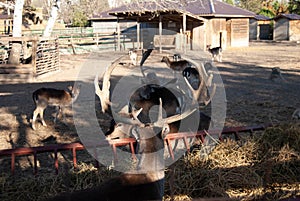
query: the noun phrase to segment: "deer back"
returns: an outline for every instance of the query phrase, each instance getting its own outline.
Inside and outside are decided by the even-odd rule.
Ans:
[[[63,106],[72,104],[75,101],[79,94],[80,90],[80,88],[78,87],[74,88],[70,91],[63,90],[51,88],[41,88],[33,92],[33,99],[36,105],[42,104],[52,105],[56,105]]]
[[[154,85],[147,85],[145,89],[145,87],[143,87],[138,90],[131,96],[130,101],[130,107],[133,107],[138,110],[138,109],[143,108],[141,112],[138,116],[141,122],[146,123],[152,122],[151,121],[150,116],[151,108],[155,105],[159,105],[159,100],[161,97],[162,101],[162,105],[165,111],[167,116],[175,115],[178,111],[180,106],[179,102],[176,96],[168,89],[167,88]],[[147,93],[146,95],[144,94]]]

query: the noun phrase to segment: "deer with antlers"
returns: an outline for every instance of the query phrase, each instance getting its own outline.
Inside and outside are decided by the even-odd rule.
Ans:
[[[172,93],[160,85],[148,84],[146,88],[142,88],[135,91],[128,103],[131,107],[131,111],[127,111],[126,115],[121,115],[120,111],[116,110],[118,103],[112,103],[110,99],[110,77],[118,62],[115,62],[105,71],[103,80],[102,89],[100,89],[97,75],[94,81],[96,94],[100,99],[101,108],[103,112],[111,112],[116,123],[128,128],[128,135],[135,138],[137,142],[137,152],[139,160],[135,169],[131,171],[127,172],[120,176],[112,179],[95,188],[66,194],[51,199],[56,201],[63,200],[78,201],[87,200],[162,200],[164,191],[164,180],[165,176],[164,169],[164,138],[171,130],[170,126],[183,120],[195,113],[198,108],[198,98],[205,87],[205,83],[209,83],[210,76],[206,76],[201,73],[202,80],[199,86],[196,90],[191,86],[188,88],[194,93],[192,97],[197,99],[187,103],[183,101],[179,101],[175,95],[169,96]],[[212,93],[204,99],[203,104],[206,105],[210,102],[215,92],[215,87]],[[154,120],[149,117],[149,112],[156,114]]]
[[[163,104],[160,98],[157,114],[157,118],[156,122],[144,124],[136,117],[132,118],[124,117],[116,113],[114,115],[116,121],[135,127],[135,135],[138,145],[137,153],[140,159],[135,169],[125,173],[120,176],[103,183],[101,186],[86,190],[69,193],[55,197],[49,200],[58,201],[62,200],[77,201],[89,200],[90,201],[102,200],[117,201],[121,200],[128,201],[137,200],[141,201],[148,200],[162,200],[164,192],[164,168],[165,170],[164,161],[164,137],[169,131],[168,125],[190,115],[195,109],[188,110],[181,114],[174,115],[166,118],[163,117]]]
[[[163,101],[163,107],[166,111],[166,115],[169,116],[180,113],[182,108],[185,103],[186,97],[179,93],[185,93],[181,90],[174,91],[170,91],[170,89],[165,88],[165,85],[170,84],[177,84],[172,81],[160,85],[151,83],[160,83],[159,81],[155,81],[151,80],[147,85],[147,75],[143,80],[143,86],[139,89],[134,92],[130,98],[128,105],[131,108],[130,111],[142,109],[137,118],[141,120],[141,122],[146,123],[150,122],[149,116],[149,112],[152,106],[157,105],[161,97]],[[216,86],[214,85],[210,94],[208,92],[207,86],[211,86],[213,74],[208,74],[202,64],[184,73],[189,75],[185,77],[185,81],[189,91],[191,93],[189,98],[193,99],[194,103],[198,103],[198,99],[200,101],[199,105],[205,106],[209,104],[212,99],[214,95],[216,90]],[[94,81],[96,92],[101,101],[100,101],[103,112],[108,111],[108,109],[111,104],[109,98],[110,75],[116,66],[114,63],[110,68],[108,68],[104,75],[102,88],[101,90],[98,84],[98,76]],[[201,112],[198,114],[202,121],[199,125],[199,129],[207,129],[210,122],[210,117]],[[114,121],[112,121],[111,129],[109,130],[107,134],[112,134],[114,129],[119,130],[124,130],[123,125]],[[177,132],[180,124],[179,122],[174,122],[171,126],[170,125],[172,132]],[[196,79],[201,79],[195,83],[199,83],[197,87],[191,79]],[[195,70],[198,74],[197,76],[193,76],[191,74],[195,73]],[[156,75],[151,78],[157,78]],[[113,135],[117,136],[120,134],[115,134]],[[118,133],[116,130],[114,133]],[[172,89],[177,89],[176,87]],[[190,84],[193,83],[193,86]]]

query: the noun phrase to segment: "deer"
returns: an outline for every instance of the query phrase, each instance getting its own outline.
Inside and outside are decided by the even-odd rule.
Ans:
[[[191,63],[185,60],[173,61],[170,60],[167,56],[163,56],[162,60],[161,61],[161,62],[165,62],[169,68],[170,68],[175,71],[179,71],[182,72],[185,68],[190,67],[191,67]]]
[[[137,114],[136,118],[140,119],[141,122],[146,123],[150,123],[149,112],[153,105],[157,105],[160,98],[163,100],[163,107],[166,112],[166,115],[169,116],[180,113],[181,109],[186,101],[185,95],[181,95],[182,91],[175,89],[171,91],[164,87],[168,84],[174,84],[173,80],[169,82],[160,85],[155,83],[159,83],[152,80],[148,83],[146,77],[142,82],[143,86],[136,90],[131,96],[127,106],[129,112],[138,111],[141,109],[143,110]],[[216,86],[214,85],[210,94],[208,94],[206,84],[210,84],[213,76],[212,74],[207,74],[203,65],[200,65],[195,68],[187,70],[185,73],[196,74],[200,80],[198,86],[191,86],[191,80],[188,80],[192,75],[186,76],[185,81],[192,95],[189,98],[200,100],[200,104],[205,107],[209,104],[215,94]],[[94,81],[96,95],[101,99],[100,103],[102,108],[102,112],[108,112],[111,105],[109,98],[110,90],[109,91],[110,81],[110,75],[115,67],[113,63],[110,68],[108,68],[104,75],[102,89],[99,88],[97,75]],[[123,131],[128,131],[132,129],[127,126],[112,119],[109,129],[106,134],[109,139],[118,138],[123,138],[127,135]],[[200,120],[198,129],[202,130],[204,129],[208,129],[211,119],[210,117],[201,112],[195,113],[201,120]],[[177,133],[181,122],[173,122],[170,126],[172,132]],[[156,75],[151,76],[151,78],[156,79]]]
[[[98,200],[121,201],[130,201],[135,200],[139,201],[154,200],[162,200],[164,193],[164,183],[165,177],[164,168],[165,170],[163,152],[164,154],[164,138],[168,132],[168,125],[172,123],[188,116],[195,110],[193,109],[187,110],[182,113],[168,117],[163,117],[162,99],[160,99],[157,114],[157,121],[152,123],[144,124],[137,118],[131,118],[122,116],[118,114],[114,114],[116,121],[135,127],[135,135],[137,142],[137,155],[139,156],[139,160],[135,168],[126,172],[119,176],[104,182],[100,186],[70,193],[66,193],[48,199],[48,201],[87,201],[85,200],[94,201]]]
[[[299,108],[295,110],[292,115],[292,119],[299,120],[300,118],[300,108]]]
[[[56,107],[56,111],[54,121],[55,124],[59,114],[62,114],[64,119],[66,117],[65,116],[63,112],[64,107],[68,106],[75,102],[79,95],[80,91],[80,85],[75,85],[74,87],[70,86],[68,86],[68,90],[64,90],[52,88],[40,88],[33,92],[32,96],[34,103],[36,107],[33,113],[32,125],[32,129],[36,131],[36,125],[35,127],[37,117],[40,116],[41,121],[43,126],[47,126],[47,125],[44,119],[44,110],[49,106],[54,106]]]
[[[282,76],[281,69],[279,67],[275,67],[271,69],[271,72],[269,78],[271,81],[282,80],[284,82],[286,82],[286,79]]]
[[[181,60],[181,55],[179,53],[175,53],[174,55],[173,53],[173,59],[174,61],[178,61]]]
[[[134,66],[137,65],[137,51],[129,51],[128,53],[132,63]]]
[[[213,62],[216,58],[218,62],[222,62],[222,49],[221,47],[217,47],[211,48],[211,45],[207,45],[207,51],[211,54],[212,58],[212,60]]]
[[[110,75],[116,66],[114,63],[105,72],[101,90],[98,84],[98,77],[97,75],[94,81],[95,87],[95,93],[99,98],[103,113],[111,111],[114,121],[130,127],[130,135],[136,139],[137,143],[138,162],[134,170],[126,172],[120,176],[107,181],[98,187],[93,188],[57,196],[51,199],[56,201],[63,200],[77,200],[75,201],[87,200],[162,200],[163,196],[165,175],[164,170],[164,160],[163,156],[164,152],[164,138],[170,131],[170,127],[174,122],[178,122],[188,117],[197,110],[197,103],[187,109],[183,106],[181,111],[178,113],[177,109],[173,108],[173,114],[168,115],[166,110],[163,115],[163,107],[167,98],[158,96],[158,104],[158,109],[154,109],[157,114],[156,120],[152,121],[143,122],[138,117],[144,109],[148,109],[142,105],[141,109],[136,109],[133,107],[132,112],[128,111],[125,115],[121,115],[119,111],[115,111],[116,106],[117,104],[110,102]],[[156,93],[159,95],[161,92],[157,89],[161,86],[154,87],[150,86],[154,88],[154,92],[150,92],[150,98],[141,97],[138,89],[135,98],[140,98],[130,103],[135,105],[138,101],[145,100],[145,103],[151,103],[154,107],[157,103],[151,100],[152,93]],[[199,88],[205,86],[200,84]],[[204,77],[202,83],[205,81]]]

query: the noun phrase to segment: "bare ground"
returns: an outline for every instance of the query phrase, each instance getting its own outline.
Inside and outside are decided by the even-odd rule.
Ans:
[[[263,123],[276,123],[290,121],[293,111],[299,107],[300,87],[300,44],[283,42],[281,43],[268,43],[259,42],[255,43],[250,43],[250,47],[240,48],[230,48],[223,51],[223,63],[215,63],[222,77],[226,92],[227,106],[227,114],[225,126],[255,125]],[[25,147],[43,145],[49,143],[65,143],[79,140],[72,118],[72,111],[70,108],[66,110],[66,119],[63,121],[59,121],[55,126],[52,122],[54,109],[50,108],[46,110],[45,119],[49,127],[44,127],[40,126],[38,130],[32,131],[30,121],[34,107],[32,99],[32,92],[41,87],[52,87],[64,89],[69,85],[74,83],[80,70],[88,55],[61,55],[61,72],[42,77],[31,83],[10,83],[8,79],[7,84],[1,84],[0,89],[0,149],[4,149],[16,147]],[[286,82],[282,81],[271,81],[269,78],[272,67],[280,67]],[[129,69],[125,67],[117,73],[122,75],[123,70]],[[107,119],[102,120],[107,127],[108,124]]]

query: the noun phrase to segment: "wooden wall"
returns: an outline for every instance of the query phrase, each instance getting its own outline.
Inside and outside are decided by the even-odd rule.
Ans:
[[[232,47],[244,47],[249,46],[249,19],[247,18],[232,18],[232,19],[228,21],[227,32],[228,33],[227,35],[229,38],[230,43],[228,44]]]
[[[258,40],[259,38],[259,32],[258,28],[259,30],[258,21],[255,19],[250,19],[249,24],[249,39],[252,40]]]
[[[289,34],[289,40],[292,41],[300,41],[300,20],[290,20],[289,22],[290,24],[289,29],[290,27]]]
[[[288,40],[289,38],[289,22],[287,18],[280,18],[275,21],[274,32],[274,40]]]
[[[208,29],[206,33],[206,41],[207,45],[211,45],[211,47],[221,47],[225,49],[226,49],[227,44],[225,36],[226,28],[226,19],[224,18],[214,18],[208,21]]]

